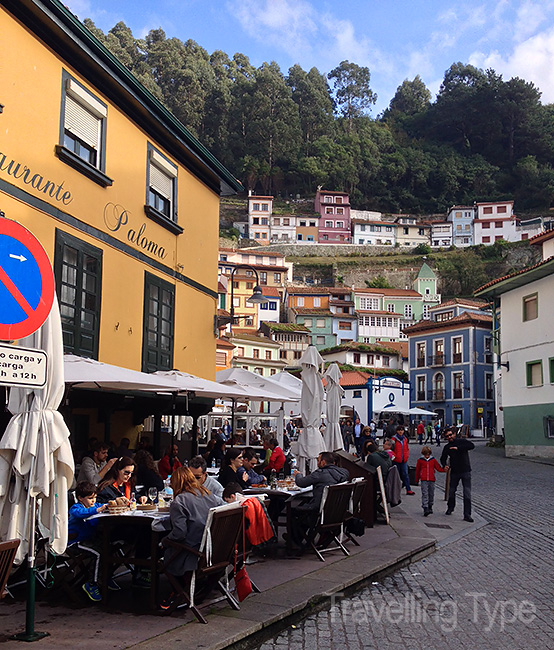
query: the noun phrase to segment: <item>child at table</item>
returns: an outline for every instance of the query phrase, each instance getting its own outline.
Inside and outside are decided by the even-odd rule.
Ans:
[[[96,529],[98,520],[90,520],[91,516],[103,511],[107,508],[107,504],[96,504],[96,485],[87,481],[82,481],[77,484],[75,492],[76,503],[69,508],[68,536],[68,545],[75,545],[80,549],[95,556],[93,579],[84,583],[82,588],[92,601],[97,602],[101,600],[101,595],[98,586],[98,579],[100,559],[100,545],[96,538]],[[110,579],[110,589],[119,588],[114,581]]]

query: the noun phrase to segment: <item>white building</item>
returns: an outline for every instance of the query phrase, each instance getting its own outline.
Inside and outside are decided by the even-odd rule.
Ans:
[[[295,243],[296,239],[296,231],[297,219],[296,215],[278,216],[273,215],[270,220],[270,237],[271,243]]]
[[[387,343],[379,344],[354,343],[344,343],[340,345],[320,351],[320,353],[326,362],[337,362],[338,364],[349,365],[361,368],[373,368],[402,369],[402,357],[399,351],[395,349],[387,347]]]
[[[360,219],[352,219],[353,239],[353,244],[364,245],[387,245],[394,246],[396,242],[396,233],[397,225],[394,223],[379,221]]]
[[[552,335],[552,324],[554,320],[554,230],[534,237],[532,243],[541,246],[543,261],[536,265],[488,283],[476,291],[475,295],[492,301],[494,308],[493,330],[499,343],[496,349],[497,366],[495,375],[498,430],[504,429],[506,456],[528,455],[554,458],[554,341]]]
[[[262,286],[262,294],[267,298],[267,302],[259,303],[257,314],[257,327],[259,329],[262,322],[271,322],[276,323],[280,322],[280,313],[281,297],[278,287]]]
[[[447,248],[453,245],[453,223],[446,221],[448,222],[431,223],[431,247],[436,247]]]
[[[272,214],[273,200],[273,196],[262,196],[248,195],[248,211],[249,233],[249,238],[257,241],[262,244],[268,244],[270,240],[270,221]]]
[[[476,217],[473,224],[474,232],[474,245],[482,244],[489,245],[501,240],[513,242],[521,239],[516,232],[516,218],[513,212],[513,201],[505,201],[501,202],[488,202],[476,203]]]

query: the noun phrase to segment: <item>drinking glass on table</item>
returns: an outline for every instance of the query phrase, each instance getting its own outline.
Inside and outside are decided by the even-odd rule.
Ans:
[[[151,486],[148,490],[148,496],[153,505],[157,499],[158,495],[158,493],[157,488]]]

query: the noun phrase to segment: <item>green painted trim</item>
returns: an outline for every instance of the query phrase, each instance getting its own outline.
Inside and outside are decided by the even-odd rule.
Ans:
[[[546,438],[544,431],[544,417],[554,417],[554,404],[550,403],[535,405],[527,405],[504,407],[503,411],[504,415],[504,430],[506,445],[535,446],[554,446],[554,438]]]
[[[537,359],[526,362],[526,387],[536,387],[544,385],[544,376],[542,363],[542,359]],[[536,365],[540,365],[541,373],[541,384],[535,384],[531,383],[532,377],[532,367]]]
[[[218,292],[176,271],[157,261],[150,258],[140,251],[133,248],[110,235],[68,214],[27,192],[0,179],[0,191],[5,193],[31,206],[40,210],[64,223],[105,243],[151,267],[202,292],[212,298],[218,299]]]

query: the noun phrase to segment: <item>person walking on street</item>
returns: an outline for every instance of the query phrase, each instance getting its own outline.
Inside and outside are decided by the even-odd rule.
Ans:
[[[449,460],[451,473],[446,515],[451,515],[455,508],[456,502],[456,493],[457,487],[460,481],[462,482],[463,492],[463,504],[464,520],[470,522],[474,521],[471,515],[471,466],[468,452],[476,446],[469,440],[457,437],[452,428],[446,428],[445,435],[447,442],[442,452],[440,461],[443,468]]]
[[[362,434],[364,426],[361,422],[359,418],[355,418],[355,424],[353,430],[354,442],[356,449],[357,456],[361,458],[362,452],[363,438]]]
[[[408,464],[409,452],[408,438],[405,434],[404,426],[400,425],[396,427],[396,432],[392,439],[393,444],[394,462],[397,468],[403,484],[406,489],[406,495],[414,495],[415,493],[411,490],[409,478]]]
[[[446,472],[446,469],[441,466],[436,459],[432,456],[432,452],[429,446],[422,447],[422,455],[418,460],[416,466],[416,472],[415,477],[416,483],[420,482],[421,486],[422,505],[423,511],[425,517],[433,513],[435,482],[435,471]]]
[[[423,421],[420,421],[418,425],[416,430],[418,443],[419,445],[423,445],[423,439],[425,432],[425,427],[423,423]]]

